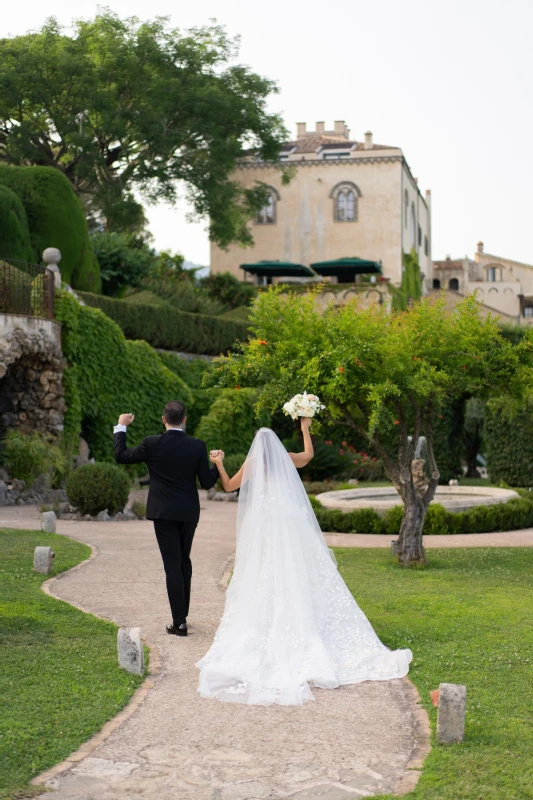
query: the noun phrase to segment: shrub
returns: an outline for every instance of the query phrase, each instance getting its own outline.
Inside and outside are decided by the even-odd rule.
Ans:
[[[143,339],[154,347],[172,350],[181,350],[193,353],[216,354],[228,351],[238,340],[247,338],[247,325],[242,323],[203,314],[194,314],[169,307],[138,304],[84,292],[79,293],[87,305],[99,308],[119,325],[128,339]]]
[[[488,401],[485,411],[485,420],[484,433],[489,474],[494,483],[505,482],[510,485],[528,487],[533,486],[533,438],[531,434],[533,423],[533,399],[529,399],[518,407],[506,398],[497,398]]]
[[[201,420],[195,432],[196,436],[206,442],[208,450],[220,448],[229,455],[247,452],[259,427],[268,425],[269,416],[265,411],[258,418],[254,408],[257,392],[251,389],[226,389],[219,391],[209,411]]]
[[[4,441],[3,458],[9,473],[12,477],[24,481],[28,487],[42,474],[49,475],[54,471],[61,474],[64,470],[66,465],[66,459],[59,446],[54,443],[52,437],[35,432],[26,434],[17,429],[12,429],[7,432]]]
[[[345,451],[342,447],[338,447],[330,441],[323,442],[313,439],[314,457],[306,466],[303,470],[306,480],[313,481],[320,481],[348,475],[352,464],[352,456]],[[294,444],[288,442],[289,447],[295,451],[301,450],[300,442],[295,439]]]
[[[68,479],[66,488],[69,502],[83,514],[95,515],[107,508],[110,515],[122,510],[125,506],[129,497],[130,480],[125,470],[113,464],[103,463],[96,463],[83,465],[71,473]]]
[[[246,453],[238,453],[236,454],[231,454],[226,456],[224,460],[224,466],[226,471],[230,478],[234,476],[240,469],[244,463],[246,459],[247,455]]]
[[[250,306],[257,295],[257,288],[252,284],[243,282],[229,272],[223,273],[213,273],[205,277],[200,279],[199,284],[213,299],[219,302],[231,310],[241,306]]]
[[[146,519],[146,503],[139,500],[135,500],[132,504],[132,510],[135,515],[140,519]]]
[[[31,262],[33,258],[33,252],[26,214],[21,201],[17,195],[7,187],[0,183],[0,256],[17,260]]]
[[[102,286],[102,291],[107,295],[116,296],[127,286],[135,287],[140,285],[142,281],[149,273],[154,265],[156,257],[154,251],[146,244],[142,238],[129,234],[114,232],[99,232],[91,235],[91,242],[100,267]]]
[[[159,350],[158,353],[160,359],[170,371],[177,375],[192,389],[201,389],[203,385],[203,377],[206,371],[210,370],[212,365],[210,361],[200,358],[194,358],[190,359],[179,356],[176,352]]]
[[[48,247],[58,247],[62,255],[60,266],[62,279],[76,288],[96,292],[100,291],[100,275],[99,266],[91,246],[86,219],[81,203],[68,180],[60,171],[50,167],[26,166],[22,167],[2,165],[0,167],[0,185],[6,186],[19,197],[25,210],[32,248],[32,261],[40,263],[43,250]]]
[[[127,341],[120,328],[101,311],[87,306],[81,306],[71,294],[59,291],[56,303],[56,317],[62,324],[62,348],[69,365],[64,374],[65,399],[67,407],[65,418],[64,440],[67,447],[72,450],[77,446],[79,434],[83,432],[92,453],[98,461],[113,461],[112,428],[121,412],[133,411],[137,417],[128,434],[128,444],[135,445],[145,436],[161,430],[161,414],[166,403],[172,399],[181,399],[188,405],[194,398],[184,381],[165,367],[154,350],[144,341]]]

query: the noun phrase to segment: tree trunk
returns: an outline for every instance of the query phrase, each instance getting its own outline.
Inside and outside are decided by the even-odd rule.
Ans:
[[[423,529],[426,512],[424,502],[413,492],[408,490],[404,499],[404,512],[401,525],[398,543],[398,558],[400,563],[405,566],[416,565],[426,565],[426,558],[423,543]]]

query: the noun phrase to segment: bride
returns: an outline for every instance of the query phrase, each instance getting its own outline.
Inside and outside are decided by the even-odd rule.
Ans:
[[[331,556],[297,471],[311,460],[314,453],[309,430],[311,419],[302,417],[305,452],[288,454],[274,432],[264,427],[257,432],[245,462],[237,474],[230,479],[223,466],[223,453],[214,450],[211,460],[217,464],[224,489],[229,492],[241,488],[238,507],[235,569],[226,596],[225,610],[213,643],[207,653],[197,664],[200,669],[199,691],[202,697],[259,705],[299,705],[314,699],[310,687],[333,688],[369,680],[388,680],[406,675],[413,654],[408,649],[392,651],[382,644],[341,577]]]

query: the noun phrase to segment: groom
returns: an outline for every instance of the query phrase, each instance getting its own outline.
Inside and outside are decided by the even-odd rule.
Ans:
[[[196,477],[204,489],[212,488],[218,479],[217,467],[209,467],[205,442],[185,435],[186,408],[180,401],[170,401],[164,408],[162,421],[167,433],[146,437],[137,447],[126,448],[126,429],[134,420],[134,414],[121,414],[114,430],[114,454],[116,462],[122,464],[147,463],[150,479],[146,518],[154,521],[155,533],[163,561],[168,595],[173,622],[165,627],[168,633],[187,637],[187,626],[186,621],[189,609],[192,569],[190,554],[195,530],[199,520],[200,508]]]

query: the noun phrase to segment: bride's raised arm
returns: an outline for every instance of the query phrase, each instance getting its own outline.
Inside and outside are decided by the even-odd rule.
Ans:
[[[299,453],[288,453],[296,468],[300,468],[305,467],[314,456],[314,450],[309,430],[311,423],[311,418],[307,417],[301,417],[301,425],[304,442],[304,451]]]
[[[231,492],[240,488],[244,470],[244,463],[237,473],[231,478],[228,475],[223,464],[223,455],[219,450],[216,456],[210,455],[211,462],[217,465],[220,478],[223,488],[226,492]]]

